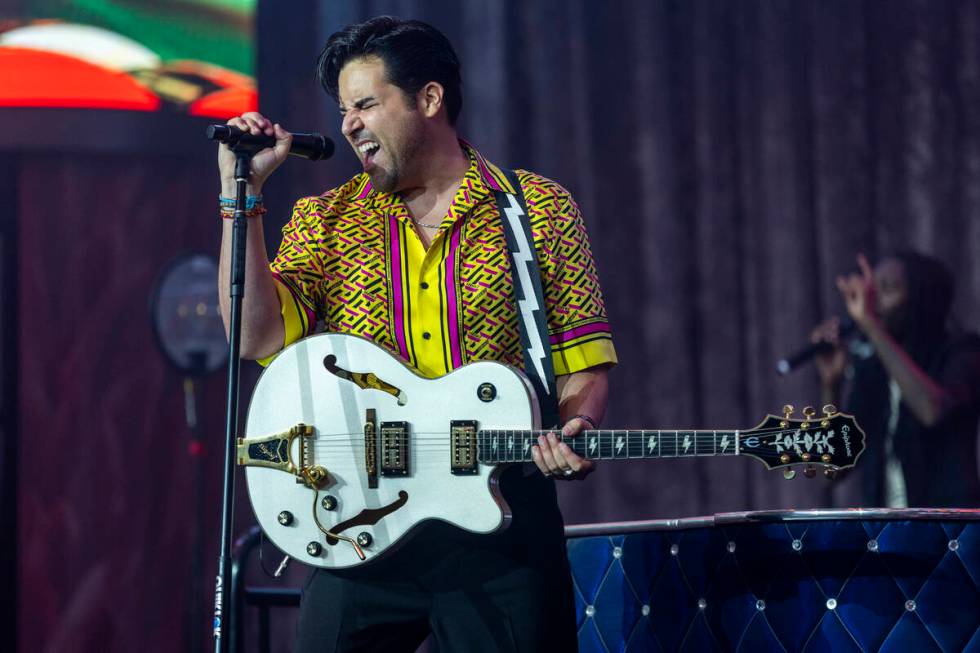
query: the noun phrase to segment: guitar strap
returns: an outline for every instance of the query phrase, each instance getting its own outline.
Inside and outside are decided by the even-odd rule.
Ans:
[[[511,266],[525,372],[536,391],[541,415],[542,428],[560,427],[556,384],[541,277],[524,196],[517,175],[511,170],[500,169],[516,192],[512,194],[501,189],[493,192],[504,227],[507,243],[511,256]]]

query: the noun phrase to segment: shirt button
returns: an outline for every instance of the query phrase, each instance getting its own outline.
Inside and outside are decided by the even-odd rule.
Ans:
[[[428,283],[423,281],[423,282],[420,283],[420,286],[423,290],[428,289],[429,285]]]
[[[422,335],[423,339],[428,340],[431,338],[431,334],[428,332],[423,332]]]

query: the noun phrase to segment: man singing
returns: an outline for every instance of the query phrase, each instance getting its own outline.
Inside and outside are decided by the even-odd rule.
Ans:
[[[241,343],[243,357],[265,359],[318,328],[363,336],[394,352],[425,377],[438,377],[474,360],[494,360],[524,368],[510,259],[494,190],[511,188],[505,173],[458,136],[455,125],[462,103],[459,60],[446,37],[426,23],[383,17],[348,27],[330,37],[318,60],[318,77],[326,92],[339,103],[343,132],[364,170],[340,187],[297,201],[275,260],[267,263],[261,225],[263,183],[288,155],[291,134],[258,113],[245,113],[228,124],[256,135],[274,136],[277,144],[254,156],[249,180],[247,266]],[[510,527],[501,534],[478,537],[440,523],[427,524],[392,556],[350,572],[313,571],[304,588],[295,651],[413,651],[430,631],[444,651],[513,651],[576,650],[572,588],[553,480],[584,479],[594,463],[577,455],[554,434],[540,438],[533,454],[537,469],[513,465],[502,474],[501,489],[514,514]],[[560,184],[520,169],[516,178],[527,205],[542,283],[564,437],[598,425],[607,404],[607,368],[617,362],[586,231],[576,203]],[[227,323],[231,220],[224,220],[220,277],[223,314]],[[219,152],[223,208],[234,194],[234,154],[223,144]]]

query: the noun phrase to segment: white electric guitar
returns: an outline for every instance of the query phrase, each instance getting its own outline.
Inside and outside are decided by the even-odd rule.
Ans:
[[[257,520],[268,537],[286,554],[306,564],[335,569],[359,566],[393,551],[420,522],[437,519],[475,533],[490,533],[506,527],[511,515],[495,484],[501,464],[532,462],[531,447],[541,433],[536,397],[527,377],[512,367],[494,362],[473,362],[437,379],[421,378],[390,353],[366,339],[343,334],[319,334],[288,346],[261,375],[250,402],[245,437],[238,440],[237,460],[245,469],[249,495]],[[575,452],[592,459],[621,459],[745,455],[759,459],[771,469],[803,463],[809,476],[818,464],[829,472],[852,466],[864,448],[864,435],[853,419],[828,406],[820,417],[807,408],[802,420],[791,418],[792,407],[786,406],[783,417],[771,415],[751,430],[590,430],[566,441]]]

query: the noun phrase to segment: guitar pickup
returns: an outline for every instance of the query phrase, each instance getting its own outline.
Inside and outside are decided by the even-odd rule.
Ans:
[[[381,476],[407,476],[409,472],[409,434],[407,422],[381,422]]]
[[[478,475],[477,443],[476,421],[451,421],[450,436],[451,440],[450,453],[450,470],[452,475]]]

